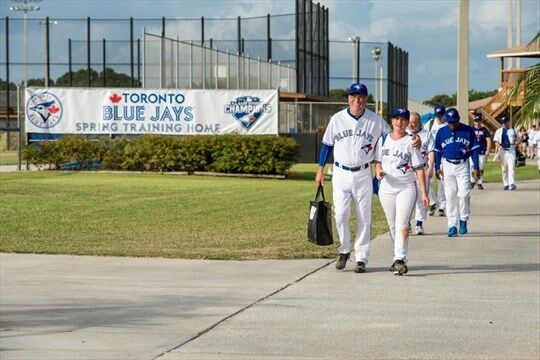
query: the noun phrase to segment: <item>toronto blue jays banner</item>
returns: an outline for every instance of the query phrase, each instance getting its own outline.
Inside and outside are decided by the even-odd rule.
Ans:
[[[237,133],[244,134],[278,134],[278,92],[274,90],[192,90],[162,89],[158,90],[140,89],[95,89],[73,88],[27,88],[25,93],[26,113],[26,133],[74,134],[157,134],[180,135],[215,134]]]

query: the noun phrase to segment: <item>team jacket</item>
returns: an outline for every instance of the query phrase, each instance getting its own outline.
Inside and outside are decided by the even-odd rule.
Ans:
[[[479,167],[478,154],[478,146],[474,145],[475,139],[475,135],[473,130],[470,126],[460,123],[455,131],[448,126],[442,127],[438,130],[435,140],[435,144],[434,148],[436,161],[435,162],[435,169],[439,171],[442,158],[453,161],[466,160],[470,157],[472,157],[473,163],[473,168],[478,171]]]
[[[408,185],[415,185],[415,169],[424,167],[425,163],[420,150],[412,147],[412,137],[407,135],[398,140],[393,140],[390,134],[386,135],[378,142],[374,161],[381,163],[382,169],[386,174],[383,178],[381,184],[385,184],[396,189],[402,188]]]
[[[322,142],[329,146],[333,146],[334,160],[345,166],[352,167],[360,166],[372,162],[374,158],[374,151],[376,143],[382,134],[389,131],[389,126],[380,116],[365,108],[364,114],[357,118],[352,115],[347,108],[333,115],[330,120],[323,137]]]

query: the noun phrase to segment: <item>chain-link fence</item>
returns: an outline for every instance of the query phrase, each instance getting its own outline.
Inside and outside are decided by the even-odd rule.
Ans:
[[[187,43],[178,39],[172,39],[143,32],[143,80],[143,87],[148,88],[215,89],[279,89],[288,92],[296,92],[296,70],[289,66],[282,66],[280,62],[265,61],[218,50],[198,45],[192,42]]]

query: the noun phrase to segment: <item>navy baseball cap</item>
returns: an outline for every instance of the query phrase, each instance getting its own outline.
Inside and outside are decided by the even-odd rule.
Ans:
[[[434,113],[438,116],[444,116],[446,111],[445,107],[443,105],[439,104],[438,104],[434,106]]]
[[[446,112],[444,118],[447,123],[450,123],[457,122],[460,120],[460,116],[458,110],[454,108],[449,108]]]
[[[410,116],[409,110],[403,107],[397,107],[399,108],[394,108],[392,112],[391,111],[391,116],[392,118],[399,117],[409,120]]]
[[[499,121],[502,125],[503,124],[505,123],[508,122],[508,117],[504,115],[500,117]]]
[[[474,122],[481,122],[482,120],[482,118],[481,114],[475,114],[473,118]]]
[[[364,96],[368,96],[368,92],[367,87],[363,84],[359,83],[355,83],[351,85],[348,90],[348,95],[350,95],[359,94]]]

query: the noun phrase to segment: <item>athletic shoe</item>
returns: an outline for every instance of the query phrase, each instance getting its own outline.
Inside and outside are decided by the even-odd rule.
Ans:
[[[459,233],[463,235],[467,233],[468,232],[467,225],[467,221],[460,220],[460,222]]]
[[[443,217],[445,216],[445,210],[443,209],[439,209],[438,212],[438,216]]]
[[[389,268],[389,271],[394,271],[395,269],[395,262],[393,263],[392,264]]]
[[[505,189],[505,191],[509,189],[509,186],[505,185],[503,188],[504,191]]]
[[[350,253],[345,253],[347,254],[339,254],[339,257],[336,263],[336,269],[341,270],[345,268],[346,266],[346,264],[350,256]]]
[[[408,271],[408,270],[407,266],[403,260],[396,260],[393,265],[394,269],[394,275],[402,275],[407,273]]]
[[[424,234],[424,230],[422,225],[419,225],[415,227],[415,234],[418,235],[422,235]]]
[[[447,237],[456,237],[458,232],[456,227],[454,226],[452,226],[448,228]]]
[[[478,184],[478,190],[484,190],[484,188],[482,184]]]
[[[514,185],[516,184],[511,184],[510,186],[510,190],[515,190],[518,188]]]
[[[474,189],[474,188],[476,184],[475,182],[471,182],[470,185],[470,189]]]
[[[434,204],[429,207],[429,211],[428,212],[429,216],[433,216],[436,209],[436,204]]]
[[[356,263],[356,266],[354,270],[355,273],[365,273],[366,271],[365,263],[360,261]]]

